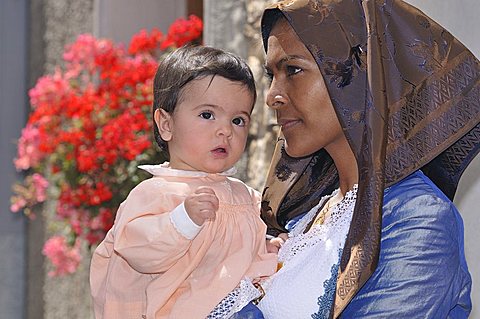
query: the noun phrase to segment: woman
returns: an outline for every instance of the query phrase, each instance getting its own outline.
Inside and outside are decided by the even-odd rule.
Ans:
[[[462,172],[480,149],[480,68],[477,59],[449,33],[421,12],[400,0],[371,1],[335,0],[313,1],[300,0],[282,2],[265,11],[262,21],[262,33],[267,54],[266,69],[272,81],[266,103],[275,110],[283,137],[279,139],[264,192],[262,215],[272,235],[290,232],[278,255],[284,265],[265,285],[266,295],[258,304],[266,318],[466,318],[471,310],[470,292],[471,282],[463,251],[463,221],[451,201]]]

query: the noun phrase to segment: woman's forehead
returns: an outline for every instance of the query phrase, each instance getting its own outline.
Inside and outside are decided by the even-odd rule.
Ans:
[[[293,38],[297,41],[301,41],[297,35],[292,27],[285,18],[279,18],[275,24],[273,26],[269,35],[269,39],[273,37],[277,38],[281,41],[290,40]]]
[[[281,19],[273,28],[268,39],[266,62],[267,67],[279,66],[284,63],[297,60],[304,61],[308,61],[312,60],[311,54],[292,28],[285,19]]]

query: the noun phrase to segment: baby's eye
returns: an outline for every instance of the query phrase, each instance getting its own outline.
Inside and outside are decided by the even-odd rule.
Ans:
[[[203,111],[205,112],[201,112],[199,116],[204,119],[211,120],[215,119],[213,113],[208,111]]]
[[[244,118],[240,117],[237,117],[233,119],[232,122],[235,125],[241,126],[245,126],[246,124],[246,120]]]
[[[297,74],[303,71],[303,69],[299,67],[295,66],[291,66],[289,65],[287,66],[286,67],[287,75],[289,75],[289,76]]]

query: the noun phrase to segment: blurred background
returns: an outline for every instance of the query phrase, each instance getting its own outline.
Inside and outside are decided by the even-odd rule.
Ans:
[[[47,238],[59,230],[55,223],[55,203],[47,199],[36,213],[36,218],[29,218],[19,213],[11,213],[12,184],[26,176],[24,172],[16,171],[13,161],[17,156],[17,142],[27,122],[31,109],[28,93],[42,76],[53,73],[64,65],[63,54],[66,45],[73,43],[80,34],[91,34],[97,38],[107,38],[118,44],[123,43],[127,49],[132,38],[142,29],[150,30],[156,28],[166,34],[177,19],[195,15],[203,21],[203,34],[200,39],[205,44],[219,47],[237,53],[246,59],[253,70],[258,84],[259,97],[256,107],[247,151],[240,164],[238,176],[257,189],[262,188],[275,140],[274,116],[264,105],[264,93],[267,85],[263,75],[263,52],[259,30],[259,21],[264,7],[271,1],[261,0],[31,0],[0,0],[0,175],[2,179],[0,186],[0,318],[40,318],[92,318],[88,281],[89,247],[84,247],[80,250],[82,257],[73,273],[62,276],[48,276],[52,268],[42,251]],[[474,281],[472,296],[474,307],[471,318],[480,318],[480,238],[478,234],[480,227],[479,209],[475,202],[480,196],[480,159],[478,155],[463,176],[455,200],[465,222],[465,242],[467,259]],[[462,41],[476,56],[480,58],[480,3],[476,0],[407,0],[433,18]]]

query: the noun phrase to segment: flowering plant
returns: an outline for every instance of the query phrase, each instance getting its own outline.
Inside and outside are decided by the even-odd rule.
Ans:
[[[61,275],[75,272],[81,258],[79,248],[82,240],[93,246],[102,240],[112,225],[115,211],[131,189],[146,176],[135,168],[141,163],[158,161],[156,152],[152,144],[151,131],[152,82],[157,66],[157,59],[166,52],[190,42],[199,41],[202,31],[202,21],[193,15],[186,19],[178,19],[170,27],[166,36],[156,29],[149,32],[142,30],[132,38],[128,50],[106,39],[97,39],[87,34],[80,35],[74,43],[66,47],[63,57],[65,66],[48,75],[41,77],[29,92],[32,111],[18,141],[18,153],[14,162],[16,169],[25,172],[23,182],[14,184],[10,207],[13,212],[23,211],[28,217],[35,218],[34,209],[48,199],[56,200],[56,222],[61,223],[62,232],[47,240],[42,251],[52,263],[54,269],[49,275]]]

